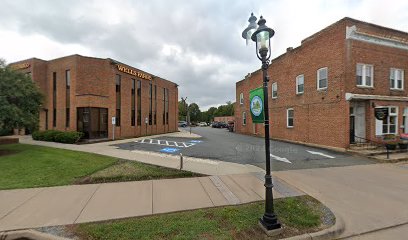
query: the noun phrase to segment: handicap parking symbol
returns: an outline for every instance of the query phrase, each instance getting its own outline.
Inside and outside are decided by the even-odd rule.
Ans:
[[[168,148],[164,148],[160,150],[160,152],[171,153],[175,153],[179,151],[181,149],[176,148],[172,148],[166,147]]]

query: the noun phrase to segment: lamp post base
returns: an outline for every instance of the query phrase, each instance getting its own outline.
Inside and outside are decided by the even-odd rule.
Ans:
[[[281,229],[281,224],[279,223],[277,218],[275,214],[270,215],[272,214],[265,213],[261,219],[260,217],[259,223],[268,231],[279,229]]]
[[[280,234],[283,230],[280,223],[277,223],[273,226],[276,228],[269,229],[264,225],[265,223],[262,218],[261,218],[258,224],[265,233],[266,235],[270,237],[272,236],[276,236]]]

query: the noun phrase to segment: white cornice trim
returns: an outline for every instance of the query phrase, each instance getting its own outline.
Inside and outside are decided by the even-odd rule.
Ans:
[[[351,93],[347,93],[345,94],[345,98],[347,101],[356,100],[374,100],[393,101],[404,101],[408,102],[408,97],[393,96],[375,95],[356,94]]]
[[[399,41],[399,40],[388,38],[372,35],[366,33],[358,32],[356,26],[352,26],[350,27],[346,27],[346,39],[349,39],[361,41],[369,43],[374,44],[390,47],[397,48],[405,50],[408,50],[408,42]]]

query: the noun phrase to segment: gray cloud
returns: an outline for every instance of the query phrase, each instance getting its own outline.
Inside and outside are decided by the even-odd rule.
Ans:
[[[393,16],[399,16],[398,20],[407,20],[407,4],[402,2],[390,9],[378,7],[383,5],[380,0],[347,1],[337,0],[292,1],[276,0],[247,1],[225,0],[185,1],[181,0],[165,1],[161,0],[139,1],[124,0],[120,1],[98,0],[91,1],[39,0],[35,1],[23,0],[4,0],[0,9],[0,31],[13,31],[24,37],[35,35],[40,35],[60,44],[72,44],[82,46],[93,56],[113,58],[180,84],[179,96],[187,96],[190,101],[198,103],[203,108],[235,100],[235,83],[243,78],[246,74],[259,68],[260,64],[255,55],[254,46],[245,47],[244,41],[240,35],[252,10],[257,15],[263,13],[268,22],[266,23],[277,31],[273,41],[273,57],[280,55],[290,46],[297,47],[302,39],[345,16],[349,16],[381,24],[382,18],[384,24],[404,31],[407,21],[392,22]],[[39,58],[50,59],[46,53],[37,53]],[[14,56],[1,56],[10,61],[15,61]],[[35,48],[36,42],[29,42],[28,47]],[[381,15],[377,14],[378,8],[382,10]]]

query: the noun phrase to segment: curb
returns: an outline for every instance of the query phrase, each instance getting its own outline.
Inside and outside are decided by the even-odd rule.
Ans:
[[[71,239],[70,239],[53,235],[37,231],[37,230],[30,229],[28,230],[20,230],[12,231],[0,232],[0,239],[3,240],[16,240],[20,239],[37,240],[73,240]]]
[[[389,159],[377,158],[376,156],[380,155],[384,155],[386,154],[382,154],[368,155],[364,154],[354,151],[346,151],[349,153],[355,156],[361,156],[367,158],[371,160],[373,160],[379,163],[395,163],[404,162],[408,161],[408,158],[405,157],[393,159]]]
[[[343,233],[345,229],[345,225],[344,220],[335,213],[333,211],[333,215],[334,214],[336,219],[336,223],[334,225],[327,229],[322,230],[318,232],[312,233],[307,233],[305,234],[292,237],[283,239],[281,240],[327,240],[336,239],[336,237],[338,237]]]

